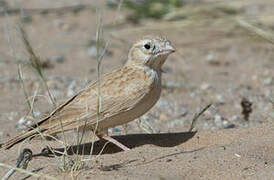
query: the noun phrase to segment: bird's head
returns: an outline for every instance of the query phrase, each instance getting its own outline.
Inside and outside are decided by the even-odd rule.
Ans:
[[[170,41],[165,38],[161,37],[147,36],[140,40],[135,43],[130,50],[127,64],[132,64],[136,65],[147,66],[156,70],[161,70],[161,68],[167,58],[171,53],[175,52],[175,48],[171,45]]]

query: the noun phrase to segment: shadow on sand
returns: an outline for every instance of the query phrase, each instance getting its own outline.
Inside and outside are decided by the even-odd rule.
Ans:
[[[193,137],[196,133],[197,132],[180,132],[176,133],[171,133],[149,134],[133,134],[116,136],[112,136],[112,138],[116,139],[118,141],[131,149],[137,147],[148,144],[152,144],[161,147],[173,147],[181,144],[187,141]],[[101,140],[99,141],[94,142],[93,153],[91,153],[95,155],[102,154],[111,154],[123,151],[120,148],[115,145],[111,143],[107,143],[106,141],[102,140]],[[92,148],[92,143],[87,143],[79,145],[77,145],[68,147],[67,151],[68,155],[79,154],[85,155],[89,155]],[[53,150],[55,150],[59,152],[64,152],[64,148],[57,148]],[[42,153],[47,156],[51,156],[52,154],[51,152],[47,151],[47,153]],[[59,155],[61,154],[56,154]]]

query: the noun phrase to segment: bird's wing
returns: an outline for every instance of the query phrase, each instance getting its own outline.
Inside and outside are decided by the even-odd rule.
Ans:
[[[103,120],[109,118],[122,112],[130,110],[132,108],[142,100],[148,93],[154,80],[146,75],[143,71],[139,71],[134,69],[130,69],[125,72],[125,70],[117,71],[109,74],[102,78],[102,83],[100,87],[101,96],[101,101],[100,114],[97,113],[98,95],[97,83],[93,84],[70,99],[56,110],[46,119],[40,122],[39,127],[41,130],[45,130],[45,133],[49,134],[53,134],[83,126],[87,123],[88,125],[92,125],[96,123],[104,123]]]

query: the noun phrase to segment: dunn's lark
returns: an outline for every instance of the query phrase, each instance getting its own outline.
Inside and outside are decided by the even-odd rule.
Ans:
[[[7,141],[0,146],[7,149],[20,142],[28,138],[40,133],[47,135],[54,135],[61,132],[84,127],[95,132],[97,136],[115,144],[124,150],[130,149],[107,135],[108,128],[127,123],[139,117],[148,111],[159,99],[161,92],[161,68],[168,56],[176,50],[166,38],[149,36],[143,38],[135,43],[129,52],[128,59],[125,65],[120,69],[114,71],[101,77],[100,83],[101,101],[101,109],[99,115],[97,109],[97,82],[92,83],[84,89],[72,97],[53,111],[50,115],[31,127],[25,132]]]

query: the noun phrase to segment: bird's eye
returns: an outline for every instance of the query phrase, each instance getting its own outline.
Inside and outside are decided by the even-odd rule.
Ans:
[[[149,50],[151,46],[149,44],[145,44],[144,47],[148,50]]]

